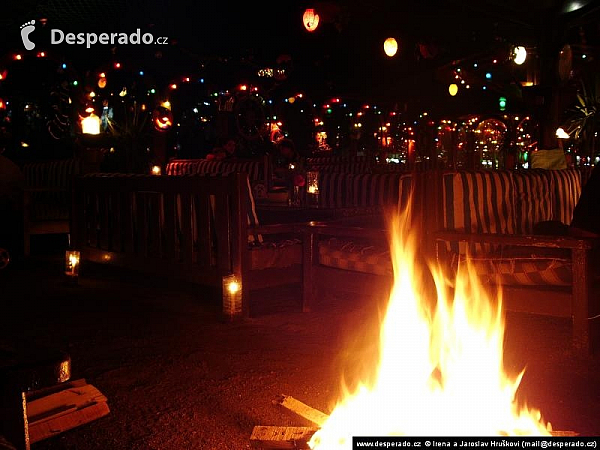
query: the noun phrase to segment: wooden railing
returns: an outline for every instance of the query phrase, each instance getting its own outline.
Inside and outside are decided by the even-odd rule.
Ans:
[[[121,175],[97,174],[75,178],[74,185],[73,245],[82,251],[82,258],[99,263],[106,263],[205,284],[219,285],[222,276],[228,273],[241,274],[242,248],[247,247],[246,222],[246,203],[242,201],[246,175],[237,173],[227,176],[212,177],[208,176],[158,177],[142,175]]]

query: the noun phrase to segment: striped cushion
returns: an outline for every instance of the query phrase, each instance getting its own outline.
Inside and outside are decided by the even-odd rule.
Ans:
[[[264,177],[264,160],[216,160],[198,159],[196,160],[173,160],[168,163],[166,169],[166,174],[169,175],[209,174],[228,173],[235,171],[248,173],[251,180],[262,180]]]
[[[346,207],[350,204],[352,197],[352,182],[352,174],[342,173],[325,173],[319,172],[318,176],[319,190],[319,206],[326,208],[339,208]]]
[[[515,196],[516,222],[516,232],[520,234],[532,234],[534,225],[540,222],[552,220],[553,204],[553,196],[554,186],[552,178],[548,175],[548,171],[543,169],[528,169],[530,170],[515,171],[513,174]]]
[[[348,162],[362,163],[366,163],[370,162],[370,159],[364,156],[356,156],[352,157],[346,156],[330,155],[332,156],[317,157],[307,158],[307,165],[332,164]]]
[[[337,173],[367,173],[371,172],[371,165],[366,162],[339,162],[341,163],[321,164],[312,164],[308,166],[311,170],[324,172]]]
[[[398,210],[402,211],[408,206],[411,201],[412,194],[413,190],[413,174],[402,174],[399,181],[398,204]]]
[[[399,198],[399,188],[401,173],[387,173],[385,174],[355,174],[351,179],[351,187],[352,197],[350,206],[358,207],[379,206],[394,205],[398,204]]]
[[[516,216],[515,211],[513,182],[511,172],[507,171],[490,171],[477,170],[473,171],[450,172],[443,175],[443,225],[446,230],[464,231],[474,233],[515,233]],[[462,254],[466,253],[466,244],[451,243],[451,250]],[[475,248],[476,252],[483,250],[488,251],[492,249],[486,245],[476,244]]]
[[[167,164],[165,172],[168,175],[186,175],[199,173],[198,170],[199,160],[175,160],[177,161],[172,161]]]
[[[553,183],[553,188],[554,198],[552,220],[557,220],[565,224],[570,224],[573,216],[573,212],[581,194],[581,173],[579,169],[564,169],[562,170],[549,170],[547,171]]]
[[[367,242],[341,240],[334,238],[320,242],[318,247],[319,263],[325,266],[347,270],[387,276],[392,275],[392,265],[389,251],[389,247],[377,246]]]
[[[70,189],[72,176],[82,173],[82,161],[76,158],[70,158],[72,159],[45,161],[41,162],[29,163],[24,164],[23,168],[23,172],[25,179],[25,184],[26,188],[59,188]]]

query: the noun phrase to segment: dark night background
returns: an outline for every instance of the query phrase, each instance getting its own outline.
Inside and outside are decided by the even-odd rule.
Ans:
[[[402,101],[418,97],[423,104],[438,99],[446,92],[448,83],[440,81],[437,69],[457,61],[474,58],[484,61],[503,57],[513,43],[537,48],[537,57],[543,57],[544,52],[554,52],[559,44],[577,37],[579,24],[584,25],[588,45],[598,37],[598,8],[593,2],[579,1],[584,7],[573,13],[565,13],[571,2],[546,0],[529,2],[509,1],[416,1],[318,2],[310,5],[305,2],[214,2],[98,0],[76,1],[57,0],[37,2],[27,0],[13,3],[0,19],[2,52],[22,50],[19,38],[19,26],[32,18],[47,18],[46,27],[76,32],[132,32],[137,28],[170,38],[166,49],[159,46],[117,46],[112,55],[110,46],[97,45],[92,49],[63,45],[58,46],[58,50],[81,66],[98,67],[102,62],[116,57],[152,68],[158,77],[169,78],[172,74],[198,70],[201,63],[208,74],[212,70],[220,83],[243,77],[244,72],[254,74],[257,67],[274,66],[279,55],[290,55],[293,69],[288,81],[318,95],[358,96],[375,101]],[[301,24],[302,11],[311,5],[321,12],[321,26],[313,33],[308,33]],[[383,39],[393,35],[399,40],[399,51],[395,58],[385,57],[382,47]],[[38,27],[31,37],[43,40],[42,27]],[[163,55],[160,59],[156,57],[157,50]]]
[[[165,93],[172,82],[180,83],[177,92],[171,93],[175,114],[205,101],[211,93],[231,89],[243,83],[260,87],[261,93],[276,104],[302,91],[308,107],[313,103],[317,108],[337,97],[357,108],[365,104],[377,104],[383,109],[417,116],[427,110],[432,117],[456,117],[472,114],[497,114],[499,96],[508,98],[507,113],[536,113],[550,89],[563,83],[557,75],[558,54],[563,45],[571,44],[575,71],[596,63],[594,55],[600,33],[598,1],[538,0],[529,2],[484,0],[391,1],[247,2],[207,2],[119,0],[58,0],[36,1],[24,0],[6,5],[0,20],[0,70],[8,69],[9,76],[0,87],[0,99],[19,92],[23,98],[37,96],[39,105],[49,104],[46,98],[62,77],[80,84],[69,93],[74,98],[95,85],[97,74],[106,70],[109,90],[118,93],[121,85],[135,85],[144,93],[155,85],[159,93]],[[96,45],[89,49],[81,45],[49,45],[50,28],[66,32],[114,32],[131,33],[139,28],[144,33],[168,37],[168,45]],[[38,21],[31,38],[38,45],[30,52],[25,52],[20,39],[20,26],[32,19]],[[302,14],[306,7],[314,7],[322,18],[317,30],[310,34],[303,26]],[[448,96],[448,85],[453,82],[457,66],[471,88],[454,97]],[[518,67],[508,59],[512,45],[525,45],[529,50],[528,62]],[[383,40],[393,35],[399,41],[399,51],[392,59],[383,53]],[[285,68],[287,76],[279,80],[257,76],[258,69]],[[537,85],[531,89],[521,86],[529,71],[538,73]],[[35,58],[35,52],[48,51],[47,58]],[[13,61],[16,53],[24,54],[23,61]],[[191,81],[184,86],[180,80],[188,75]],[[64,63],[66,70],[57,74],[56,68]],[[487,71],[493,71],[493,80],[484,78]],[[121,70],[114,70],[115,61],[122,64]]]

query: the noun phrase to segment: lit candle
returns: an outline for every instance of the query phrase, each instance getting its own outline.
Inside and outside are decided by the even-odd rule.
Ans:
[[[65,256],[65,274],[70,277],[78,277],[79,273],[80,257],[80,251],[67,250]]]
[[[233,274],[222,277],[223,312],[224,315],[227,320],[233,320],[242,316],[242,283],[240,278]]]

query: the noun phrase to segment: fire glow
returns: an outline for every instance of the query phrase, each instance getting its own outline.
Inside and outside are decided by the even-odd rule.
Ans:
[[[436,286],[437,303],[429,302],[423,297],[424,287],[417,281],[423,279],[417,268],[417,237],[410,234],[406,212],[389,220],[391,255],[394,273],[394,284],[379,335],[379,359],[373,383],[360,383],[351,393],[344,385],[345,398],[339,401],[327,420],[308,442],[311,449],[351,448],[353,436],[387,436],[391,435],[434,436],[551,435],[551,425],[543,421],[540,411],[528,407],[517,401],[516,393],[524,372],[511,377],[503,369],[504,317],[500,292],[492,297],[481,285],[474,272],[466,265],[461,267],[453,284],[454,294],[450,296],[440,268],[430,268]]]

